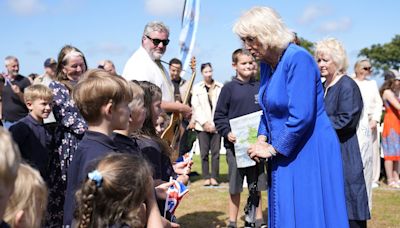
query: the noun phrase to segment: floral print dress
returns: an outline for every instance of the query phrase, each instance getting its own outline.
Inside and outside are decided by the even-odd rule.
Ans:
[[[49,84],[50,89],[53,91],[53,112],[58,125],[55,134],[55,152],[51,155],[50,162],[51,169],[49,189],[49,195],[48,212],[46,216],[46,227],[61,227],[62,225],[64,200],[67,180],[67,170],[77,148],[78,144],[82,138],[87,128],[87,125],[71,97],[68,89],[64,84],[54,81]]]

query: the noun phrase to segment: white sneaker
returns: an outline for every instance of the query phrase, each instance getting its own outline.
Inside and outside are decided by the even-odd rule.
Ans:
[[[380,187],[379,186],[379,184],[375,182],[373,182],[372,185],[372,189]]]

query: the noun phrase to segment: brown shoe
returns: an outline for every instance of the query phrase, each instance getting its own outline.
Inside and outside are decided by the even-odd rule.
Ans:
[[[203,185],[204,186],[210,186],[211,182],[210,183],[210,179],[205,179]]]
[[[211,178],[211,185],[213,186],[217,186],[220,184],[213,178]]]

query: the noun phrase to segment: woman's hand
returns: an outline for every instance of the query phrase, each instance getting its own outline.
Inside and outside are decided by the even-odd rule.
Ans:
[[[274,148],[269,144],[265,142],[258,142],[249,146],[247,153],[248,152],[249,157],[258,162],[259,162],[259,158],[265,158],[267,159],[277,154]]]

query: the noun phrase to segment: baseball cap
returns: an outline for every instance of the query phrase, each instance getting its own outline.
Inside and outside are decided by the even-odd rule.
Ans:
[[[44,63],[44,67],[51,67],[49,66],[53,65],[57,64],[56,60],[52,58],[47,58],[49,59],[46,59]]]

